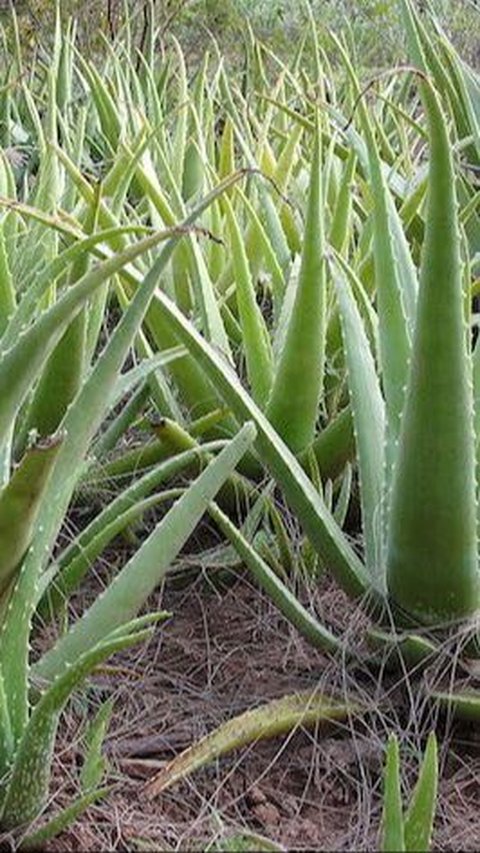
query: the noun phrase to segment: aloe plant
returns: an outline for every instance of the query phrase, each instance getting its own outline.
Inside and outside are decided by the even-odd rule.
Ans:
[[[37,540],[44,538],[44,529],[40,523],[49,510],[48,490],[55,481],[56,465],[61,465],[61,451],[66,445],[66,439],[61,437],[38,445],[30,450],[10,481],[3,489],[0,515],[5,543],[9,546],[9,535],[15,534],[15,551],[7,547],[8,561],[2,565],[2,578],[1,717],[1,827],[13,830],[37,817],[46,801],[55,736],[59,715],[74,688],[108,655],[148,638],[151,632],[150,625],[161,618],[162,613],[136,619],[137,613],[202,515],[209,500],[219,489],[245,451],[254,436],[253,428],[247,425],[206,469],[175,505],[102,596],[34,667],[35,684],[45,685],[32,707],[27,698],[31,674],[28,660],[30,621],[35,608],[37,589],[44,563],[44,548],[38,549]],[[19,521],[18,512],[25,503],[28,508]],[[12,513],[19,529],[12,528]],[[22,650],[22,638],[27,643]]]
[[[33,207],[9,198],[0,226],[10,239],[2,244],[0,388],[2,396],[0,435],[2,486],[0,493],[0,536],[2,543],[0,578],[0,829],[14,831],[38,818],[47,801],[54,744],[59,717],[72,692],[109,655],[149,638],[156,622],[164,620],[166,613],[136,616],[209,505],[249,447],[256,431],[248,424],[230,441],[213,443],[209,451],[219,451],[218,458],[195,449],[169,467],[178,471],[202,459],[201,473],[191,487],[144,500],[156,483],[152,480],[132,503],[132,491],[125,499],[125,507],[138,516],[162,500],[178,500],[96,603],[32,666],[30,648],[36,608],[54,582],[60,565],[49,558],[76,488],[88,465],[87,454],[105,418],[122,397],[168,362],[172,354],[144,358],[142,364],[122,373],[124,363],[141,330],[141,325],[159,279],[180,240],[191,232],[192,223],[224,189],[215,192],[194,211],[187,222],[164,230],[140,229],[141,239],[129,240],[139,229],[117,225],[108,233],[98,229],[101,198],[98,194],[91,213],[82,224],[69,224],[41,201],[48,197],[54,207],[58,202],[53,163],[59,164],[51,151],[44,151]],[[98,354],[97,341],[106,302],[97,300],[120,271],[164,242],[163,251],[155,254],[134,299]],[[100,775],[92,770],[86,792],[64,813],[22,843],[26,846],[44,841],[106,791],[99,787]],[[99,553],[122,526],[108,530],[107,516],[96,524],[95,553]],[[25,283],[22,271],[34,234],[43,236]],[[129,237],[116,253],[108,248],[109,242]],[[61,252],[56,237],[62,229],[69,245]],[[56,121],[55,92],[51,87],[49,105]],[[15,184],[6,164],[12,194]],[[157,484],[169,474],[168,470],[157,476]],[[90,323],[95,331],[87,347]],[[101,248],[102,260],[92,261]],[[32,101],[31,116],[38,120]]]
[[[351,121],[343,127],[343,142],[330,138],[330,152],[348,164],[347,180],[352,181],[352,152],[358,157],[357,172],[370,178],[370,197],[356,207],[364,225],[365,242],[351,258],[328,252],[336,304],[331,290],[321,297],[323,273],[312,277],[309,287],[319,300],[319,318],[329,305],[329,334],[338,342],[337,320],[343,328],[343,360],[359,465],[365,545],[364,562],[354,551],[301,465],[308,466],[306,448],[316,449],[318,440],[310,416],[308,437],[288,448],[281,437],[287,438],[274,413],[275,375],[271,397],[265,406],[265,391],[249,393],[205,331],[202,336],[166,292],[154,294],[155,314],[189,352],[238,420],[252,419],[257,427],[256,449],[321,558],[349,594],[373,600],[378,612],[392,606],[398,629],[414,629],[418,622],[436,627],[468,618],[478,609],[475,484],[475,452],[471,354],[466,339],[463,261],[455,170],[445,112],[434,85],[421,67],[412,79],[421,96],[428,128],[420,133],[429,143],[428,198],[423,210],[420,195],[411,200],[402,177],[388,168],[382,146],[389,152],[389,143],[375,132],[375,124],[367,110],[352,66],[338,41],[347,66],[357,131]],[[278,327],[272,346],[279,372],[290,348],[294,365],[298,345],[289,344],[306,279],[306,260],[322,230],[313,224],[319,216],[319,140],[329,133],[309,118],[301,122],[313,140],[310,207],[300,272],[284,266],[284,292],[276,291]],[[223,71],[220,75],[222,99],[249,168],[255,166],[254,142]],[[226,523],[223,528],[259,578],[265,565]],[[278,262],[282,265],[282,238],[269,205],[265,206],[265,226]],[[278,398],[284,406],[311,383],[312,376],[306,367]],[[232,314],[224,314],[246,346],[247,376],[251,378],[243,307],[236,314],[232,287]],[[218,284],[227,295],[231,276],[238,276],[238,299],[243,299],[244,261],[227,267]],[[410,40],[417,39],[418,58],[424,56],[418,25],[409,2],[401,3]],[[422,255],[418,270],[418,249],[396,205],[412,205],[409,222],[421,227]],[[257,159],[275,173],[271,153],[266,154],[264,131]],[[314,361],[317,370],[323,326],[318,319]],[[272,97],[266,127],[273,121],[274,106],[294,118]],[[336,106],[329,109],[335,126],[344,118]],[[252,347],[267,339],[259,319],[258,332]],[[320,384],[316,382],[314,411],[318,421]],[[325,630],[324,647],[336,646],[331,634]],[[265,204],[265,187],[256,190],[260,204]],[[250,322],[257,311],[250,297]],[[408,131],[419,134],[418,120]],[[371,206],[367,220],[362,204]],[[296,459],[291,450],[304,452]],[[295,87],[284,67],[285,78]],[[297,83],[296,95],[304,95]]]
[[[477,497],[476,469],[480,439],[480,348],[470,342],[471,273],[479,256],[478,191],[465,168],[478,160],[478,80],[456,54],[437,25],[425,26],[410,0],[398,0],[412,65],[380,77],[370,104],[359,81],[353,53],[337,35],[320,42],[312,15],[307,34],[314,62],[304,62],[305,42],[290,63],[248,38],[247,88],[238,86],[219,55],[207,56],[190,85],[183,51],[175,40],[161,75],[151,48],[136,63],[131,54],[131,33],[108,48],[103,68],[76,53],[73,24],[63,34],[58,15],[51,67],[26,80],[18,37],[14,64],[22,85],[3,99],[2,146],[14,147],[19,132],[39,157],[20,173],[0,154],[0,394],[0,536],[3,558],[0,568],[0,826],[13,829],[39,815],[45,800],[56,725],[67,696],[107,655],[147,637],[157,616],[138,619],[138,612],[205,511],[286,619],[312,644],[347,661],[364,655],[323,623],[291,592],[301,563],[314,574],[326,567],[352,599],[362,602],[373,623],[367,639],[417,663],[441,653],[438,639],[461,622],[470,631],[478,608]],[[54,619],[107,544],[150,509],[174,500],[174,505],[100,598],[31,666],[29,648],[35,618]],[[65,548],[54,547],[72,500],[114,482],[115,497]],[[358,476],[363,540],[360,550],[343,529],[349,505],[356,500],[352,463]],[[476,695],[438,690],[431,697],[460,713],[479,716]],[[299,549],[292,545],[276,499],[281,495],[303,532]],[[99,779],[66,814],[54,817],[52,833],[94,798]],[[125,451],[121,437],[133,426],[151,439]],[[225,748],[215,735],[198,752],[202,761]],[[287,704],[280,731],[304,718]],[[167,481],[180,473],[198,477],[187,490]],[[333,76],[327,50],[333,46],[345,74]],[[156,42],[152,15],[146,44]],[[252,737],[264,731],[254,714]],[[247,89],[253,79],[257,90],[253,105]]]

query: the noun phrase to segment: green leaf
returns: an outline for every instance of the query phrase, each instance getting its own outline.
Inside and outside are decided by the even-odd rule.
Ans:
[[[365,543],[366,561],[373,580],[384,593],[386,588],[383,559],[383,526],[382,519],[385,467],[384,447],[385,437],[385,417],[384,404],[373,358],[359,311],[342,267],[336,264],[333,270],[342,322],[343,340],[348,370],[348,383],[355,430],[360,480],[363,530]]]
[[[223,200],[228,224],[231,244],[232,258],[236,287],[236,295],[248,375],[254,399],[263,408],[268,398],[271,388],[273,377],[272,353],[266,324],[256,300],[256,296],[245,248],[237,221],[232,207],[226,196]]]
[[[85,793],[91,792],[98,788],[102,780],[106,770],[107,764],[102,752],[103,743],[107,732],[114,706],[114,699],[103,703],[92,721],[90,722],[84,737],[85,743],[85,747],[84,762],[80,774],[80,782],[82,789]]]
[[[38,442],[28,450],[7,484],[0,493],[0,602],[21,564],[21,560],[30,543],[49,477],[63,440],[62,435],[58,435]]]
[[[209,503],[227,479],[250,445],[255,436],[255,428],[247,422],[238,434],[208,466],[160,522],[135,555],[117,576],[107,589],[75,624],[69,632],[58,640],[54,647],[42,657],[35,667],[36,674],[48,680],[54,678],[89,648],[99,641],[115,628],[133,617],[143,605],[160,581],[201,518]]]
[[[391,497],[387,569],[388,588],[394,600],[406,611],[425,623],[438,623],[467,617],[477,611],[479,598],[476,515],[475,451],[473,428],[472,366],[466,340],[463,284],[456,195],[456,180],[447,125],[436,92],[427,80],[422,78],[420,86],[429,126],[430,160],[427,220],[413,349]]]
[[[437,744],[435,733],[431,732],[429,736],[418,780],[412,795],[411,801],[405,819],[404,827],[405,835],[405,850],[414,853],[418,851],[429,851],[437,802],[438,776],[438,767]]]
[[[339,640],[312,615],[298,600],[282,581],[253,548],[242,534],[222,511],[212,503],[209,508],[209,513],[230,541],[247,567],[261,586],[268,594],[280,611],[288,620],[313,646],[329,652],[338,652],[349,655],[343,643]]]
[[[52,307],[39,317],[35,322],[0,359],[0,395],[2,402],[0,413],[0,445],[5,441],[10,427],[24,398],[45,361],[84,302],[111,276],[144,252],[172,235],[172,231],[160,232],[134,244],[121,253],[104,262],[85,275],[79,282],[67,290]]]
[[[301,267],[283,344],[266,413],[272,425],[288,446],[296,453],[303,451],[313,441],[320,400],[323,392],[326,325],[326,284],[322,181],[322,158],[320,129],[317,125],[315,131]]]
[[[73,664],[50,687],[35,706],[28,722],[21,736],[15,756],[1,818],[4,829],[15,828],[36,818],[44,806],[48,793],[55,736],[60,712],[74,689],[84,680],[97,665],[112,654],[144,640],[151,635],[150,629],[138,629],[135,622],[130,625],[123,625],[121,631],[112,632],[104,638],[101,643],[91,645],[85,653],[78,656]]]
[[[381,848],[384,853],[402,853],[406,850],[405,845],[400,782],[400,764],[398,740],[393,733],[389,738],[387,749],[387,758],[384,777],[384,803],[382,823],[382,843]]]
[[[103,787],[87,793],[80,796],[42,827],[26,836],[20,841],[18,849],[22,851],[27,850],[36,851],[44,849],[47,843],[59,835],[70,826],[91,806],[105,798],[111,791],[111,787]]]

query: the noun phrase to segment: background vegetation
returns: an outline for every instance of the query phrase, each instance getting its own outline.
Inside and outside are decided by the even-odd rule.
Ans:
[[[187,48],[187,61],[198,58],[214,36],[228,59],[238,57],[238,38],[244,33],[246,19],[257,36],[278,52],[286,52],[305,29],[307,18],[306,4],[276,0],[198,0],[154,0],[153,5],[161,36],[173,32]],[[311,6],[317,25],[344,31],[348,27],[361,64],[367,66],[389,63],[401,55],[401,29],[395,0],[363,0],[359,3],[348,0],[312,0]],[[127,15],[136,28],[139,46],[144,38],[149,5],[139,0],[62,0],[62,14],[75,16],[79,24],[79,35],[84,44],[100,46],[99,32],[111,38],[119,31]],[[477,64],[480,59],[478,40],[476,36],[478,0],[430,0],[422,5],[429,6],[466,59]],[[54,13],[54,3],[49,0],[12,0],[21,18],[22,36],[33,44],[45,44],[52,41]],[[11,0],[0,0],[0,10],[10,7]]]

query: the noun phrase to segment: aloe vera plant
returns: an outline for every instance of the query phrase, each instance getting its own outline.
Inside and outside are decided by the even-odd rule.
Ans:
[[[313,141],[307,228],[300,270],[283,268],[286,281],[279,298],[277,339],[272,342],[278,366],[267,405],[264,391],[250,395],[205,333],[201,336],[166,292],[156,292],[155,313],[189,352],[238,420],[252,419],[257,427],[256,449],[321,558],[350,595],[373,599],[377,608],[392,607],[398,628],[414,629],[418,622],[436,627],[468,618],[478,609],[478,569],[476,545],[475,451],[471,356],[465,326],[465,295],[455,170],[445,113],[434,85],[421,66],[412,79],[421,96],[428,128],[421,136],[429,142],[428,194],[425,209],[413,208],[422,224],[421,262],[418,273],[418,245],[413,246],[397,204],[405,204],[408,193],[398,176],[387,172],[387,165],[353,70],[347,62],[358,132],[349,121],[343,130],[349,181],[353,178],[348,146],[358,158],[357,168],[371,179],[369,227],[375,241],[360,247],[368,262],[327,253],[334,287],[325,296],[324,272],[315,271],[307,285],[308,258],[321,235],[319,178],[320,138],[326,132],[317,121],[302,120]],[[317,368],[322,355],[323,317],[329,318],[332,341],[339,339],[332,323],[340,321],[343,331],[343,358],[360,473],[366,560],[359,559],[302,467],[308,464],[305,449],[316,447],[317,439],[310,414],[308,436],[291,442],[276,416],[275,389],[289,351],[295,366],[295,345],[290,345],[301,300],[309,289],[318,306],[304,309],[316,317],[317,337],[310,352]],[[223,73],[221,94],[247,163],[253,167],[252,139]],[[310,385],[318,418],[321,386],[305,367],[301,378],[286,384],[277,402],[284,407],[289,397]],[[417,66],[423,54],[418,24],[408,0],[401,4],[410,40],[417,39]],[[226,525],[222,528],[260,574],[265,562]],[[238,300],[244,287],[245,261],[226,269],[219,285],[227,288],[232,275],[238,277]],[[282,245],[274,216],[264,216],[273,250],[282,264]],[[239,324],[240,339],[249,347],[242,307],[237,314],[224,314]],[[254,347],[267,337],[259,319],[259,330]],[[325,647],[336,646],[331,633],[325,630]],[[331,107],[332,121],[342,121],[340,110]],[[270,122],[278,101],[271,99]],[[250,298],[250,323],[256,310]],[[304,452],[296,459],[291,450]]]
[[[108,249],[109,240],[133,234],[129,227],[116,226],[108,235],[97,229],[98,215],[87,217],[82,228],[66,226],[69,245],[61,252],[53,239],[44,239],[26,289],[22,289],[23,255],[32,237],[25,223],[52,238],[65,224],[39,202],[40,188],[45,188],[40,174],[35,207],[22,206],[12,197],[0,225],[9,234],[8,255],[4,243],[2,274],[2,349],[0,358],[2,487],[0,493],[0,537],[3,543],[0,576],[0,826],[3,831],[22,828],[39,816],[47,801],[55,736],[61,711],[73,692],[105,657],[150,637],[154,624],[166,617],[162,612],[138,617],[138,612],[254,438],[254,426],[246,425],[231,441],[212,444],[208,457],[194,449],[169,467],[177,470],[202,458],[201,474],[192,486],[136,505],[131,492],[124,506],[138,515],[165,499],[178,498],[164,518],[95,604],[32,666],[30,647],[35,611],[62,564],[50,556],[73,495],[87,464],[88,449],[115,403],[169,360],[169,353],[150,360],[148,351],[142,364],[122,374],[121,370],[135,340],[160,276],[180,239],[188,232],[199,211],[192,213],[189,223],[150,233],[123,246],[118,253]],[[163,242],[165,246],[142,279],[142,286],[98,355],[99,314],[107,303],[98,301],[98,294],[111,286],[112,277]],[[93,771],[86,792],[49,826],[24,841],[25,846],[45,840],[105,792]],[[108,517],[96,523],[95,553],[99,553],[122,526],[107,530]],[[156,482],[151,478],[137,499],[148,496]],[[105,257],[92,265],[92,255],[100,246]],[[158,485],[170,472],[168,468],[155,478]],[[201,212],[217,195],[200,204]],[[53,92],[49,105],[55,113]],[[91,345],[86,347],[91,323]]]
[[[253,437],[252,427],[247,426],[220,454],[185,493],[104,594],[35,666],[35,685],[45,685],[32,707],[27,698],[31,674],[28,660],[30,620],[35,608],[38,585],[44,565],[44,548],[35,548],[36,541],[45,532],[39,522],[46,515],[48,490],[55,481],[55,464],[61,463],[61,448],[65,446],[65,439],[60,438],[40,443],[29,451],[2,494],[1,517],[3,535],[7,544],[12,532],[12,512],[19,528],[16,550],[5,550],[9,560],[2,564],[1,727],[1,827],[12,830],[38,817],[47,797],[51,762],[59,714],[74,688],[108,655],[148,638],[151,632],[150,625],[161,618],[162,613],[136,619],[136,614],[202,515],[209,500],[219,489],[247,448]],[[23,503],[30,510],[17,519]],[[22,627],[26,644],[22,651]]]
[[[348,662],[364,655],[294,597],[288,576],[326,568],[372,619],[369,641],[418,663],[442,653],[437,641],[460,624],[473,633],[478,603],[477,498],[476,468],[479,447],[480,349],[470,341],[472,274],[479,247],[478,191],[463,169],[465,154],[474,166],[478,157],[478,82],[438,29],[425,27],[410,0],[398,0],[412,65],[377,79],[378,96],[369,102],[344,39],[328,36],[343,72],[334,76],[311,15],[308,33],[315,61],[303,67],[303,44],[291,63],[249,40],[246,87],[239,87],[219,56],[207,57],[190,85],[182,49],[176,41],[160,75],[152,49],[136,63],[123,43],[108,46],[104,69],[76,53],[71,24],[63,37],[58,17],[51,68],[25,82],[18,39],[14,66],[22,83],[16,96],[4,101],[3,145],[13,147],[19,128],[38,155],[39,166],[29,163],[23,178],[0,153],[0,542],[0,826],[14,829],[39,816],[45,799],[58,714],[72,691],[108,655],[148,637],[156,618],[136,616],[205,511],[282,614],[313,645]],[[57,617],[106,545],[150,510],[175,500],[173,506],[103,594],[34,664],[29,658],[32,624]],[[57,537],[72,500],[114,483],[115,497],[66,547]],[[285,718],[273,732],[330,714],[328,697],[310,707],[308,698],[285,703]],[[191,768],[242,742],[225,729],[183,757]],[[437,690],[431,697],[463,714],[479,715],[477,698],[450,690]],[[348,508],[356,499],[356,476],[362,520],[362,549],[343,530]],[[280,494],[302,531],[299,549],[292,543],[277,503]],[[73,816],[94,798],[99,778],[70,809]],[[126,450],[121,439],[129,429],[150,439]],[[198,477],[188,489],[167,482],[179,474]],[[254,712],[250,735],[259,738],[268,727]],[[147,44],[155,44],[154,15],[150,15]],[[339,704],[338,715],[347,719],[352,708]],[[246,94],[255,80],[254,105]],[[395,782],[388,799],[395,812]]]

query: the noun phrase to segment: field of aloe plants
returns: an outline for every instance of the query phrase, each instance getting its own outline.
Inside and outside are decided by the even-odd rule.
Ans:
[[[477,849],[480,836],[477,727],[480,720],[478,500],[477,470],[480,451],[480,345],[477,341],[480,253],[480,76],[455,50],[436,18],[409,0],[397,0],[404,45],[402,64],[367,76],[349,36],[319,27],[313,13],[287,61],[245,29],[241,63],[233,72],[215,42],[194,67],[173,36],[159,40],[152,7],[140,53],[127,23],[94,57],[77,49],[75,21],[58,18],[52,49],[25,54],[14,13],[4,33],[0,99],[0,846],[4,849],[351,849],[420,850],[437,849]],[[225,704],[211,712],[215,680],[225,666]],[[262,787],[277,767],[276,796]],[[180,719],[187,737],[168,737]]]

